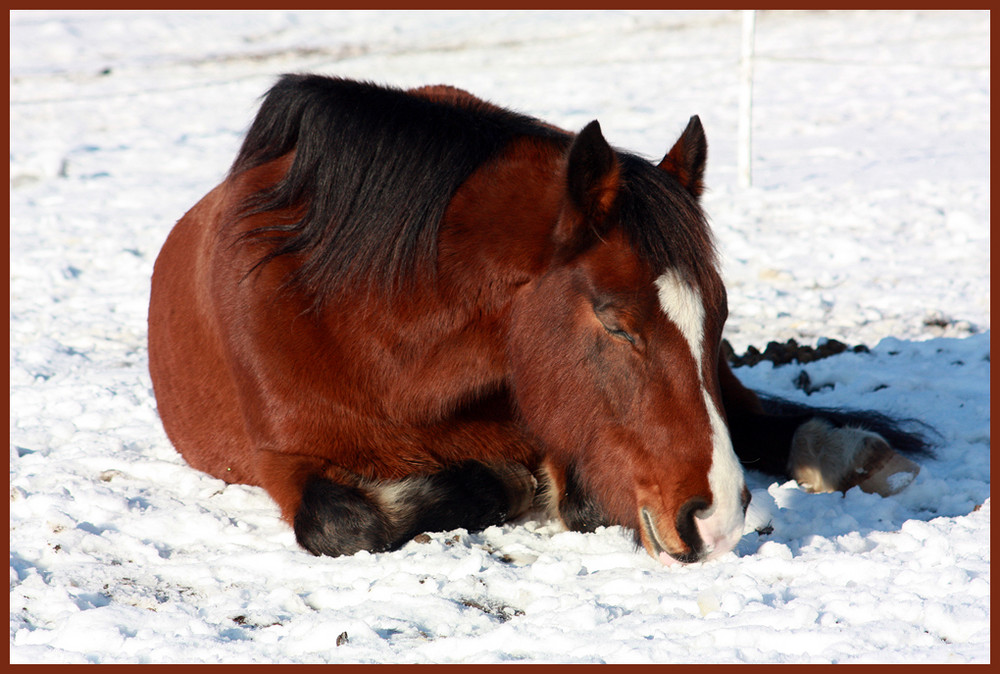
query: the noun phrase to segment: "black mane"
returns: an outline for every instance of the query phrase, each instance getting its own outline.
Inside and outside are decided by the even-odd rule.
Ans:
[[[301,255],[301,263],[286,281],[286,286],[303,289],[313,296],[313,308],[319,308],[339,289],[363,292],[373,287],[396,291],[421,274],[434,277],[440,222],[455,192],[474,171],[519,136],[545,137],[568,149],[573,136],[529,117],[472,99],[458,103],[433,101],[396,88],[316,75],[285,75],[268,91],[229,174],[234,176],[295,151],[293,163],[286,176],[272,188],[250,195],[240,206],[241,217],[280,210],[296,214],[247,232],[241,238],[268,245],[254,269],[284,255]],[[620,223],[636,251],[656,271],[674,267],[693,280],[700,279],[705,265],[714,265],[715,256],[708,225],[700,208],[683,187],[645,159],[618,150],[622,171],[622,190],[619,195]]]
[[[432,101],[395,88],[317,75],[284,75],[267,94],[229,173],[233,176],[295,151],[294,161],[286,177],[272,188],[249,197],[242,205],[241,216],[298,208],[301,219],[259,227],[246,233],[243,238],[273,244],[256,267],[282,255],[302,254],[302,264],[286,283],[310,291],[319,307],[336,289],[355,284],[360,291],[374,284],[393,290],[417,274],[434,272],[439,225],[453,194],[470,174],[517,136],[567,137],[536,120],[490,105],[460,105]]]

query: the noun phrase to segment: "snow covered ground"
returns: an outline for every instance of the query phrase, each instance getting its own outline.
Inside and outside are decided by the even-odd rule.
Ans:
[[[16,662],[988,662],[990,658],[989,13],[762,13],[758,18],[754,121],[754,189],[736,188],[737,83],[740,19],[739,13],[410,13],[85,13],[65,11],[11,14],[11,233],[10,658]],[[280,72],[308,70],[407,85],[447,82],[574,130],[598,117],[611,142],[658,159],[696,112],[704,122],[710,142],[707,207],[723,256],[732,314],[726,334],[737,351],[792,337],[807,345],[828,337],[873,348],[805,365],[741,367],[737,375],[754,388],[805,401],[792,382],[802,370],[825,388],[807,399],[813,404],[857,406],[923,420],[938,429],[936,453],[910,488],[889,499],[862,493],[807,495],[795,485],[748,473],[753,499],[744,538],[735,552],[709,564],[665,569],[633,547],[627,532],[615,527],[584,536],[535,519],[478,533],[443,532],[389,554],[317,559],[301,550],[262,490],[225,484],[187,467],[161,431],[147,371],[145,318],[152,263],[173,222],[222,178],[262,95]]]

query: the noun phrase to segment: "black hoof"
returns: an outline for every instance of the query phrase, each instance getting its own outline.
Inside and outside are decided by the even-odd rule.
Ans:
[[[357,488],[341,485],[315,475],[308,480],[303,491],[301,504],[294,520],[294,529],[298,543],[315,555],[341,556],[353,554],[361,550],[384,551],[392,547],[390,527],[379,509],[366,494]]]

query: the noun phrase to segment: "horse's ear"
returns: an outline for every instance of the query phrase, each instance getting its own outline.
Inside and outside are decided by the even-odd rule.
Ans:
[[[582,244],[591,233],[602,234],[603,226],[614,205],[619,188],[620,168],[617,156],[603,136],[598,121],[594,120],[577,135],[569,151],[567,162],[566,185],[569,204],[575,213],[564,222],[557,235],[561,242]]]
[[[696,199],[700,197],[704,189],[703,180],[707,157],[707,141],[699,117],[696,115],[691,117],[687,126],[681,136],[660,163],[659,167],[675,176],[678,180]]]

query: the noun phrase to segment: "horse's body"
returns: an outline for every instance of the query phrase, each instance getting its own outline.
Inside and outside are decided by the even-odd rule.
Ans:
[[[286,76],[269,94],[228,177],[177,222],[155,264],[149,316],[150,368],[161,418],[171,440],[191,465],[226,481],[261,485],[275,499],[303,546],[317,555],[393,549],[423,530],[477,529],[515,517],[533,504],[544,504],[569,527],[586,531],[607,523],[631,527],[646,550],[664,562],[705,560],[731,550],[740,537],[748,496],[740,463],[810,481],[816,491],[860,486],[885,493],[886,472],[917,471],[888,445],[911,447],[921,441],[872,416],[878,434],[849,428],[854,415],[771,408],[739,383],[718,353],[727,305],[708,227],[698,204],[707,149],[697,117],[658,166],[608,147],[595,121],[577,136],[494,106],[452,87],[430,87],[408,92],[313,76]]]

